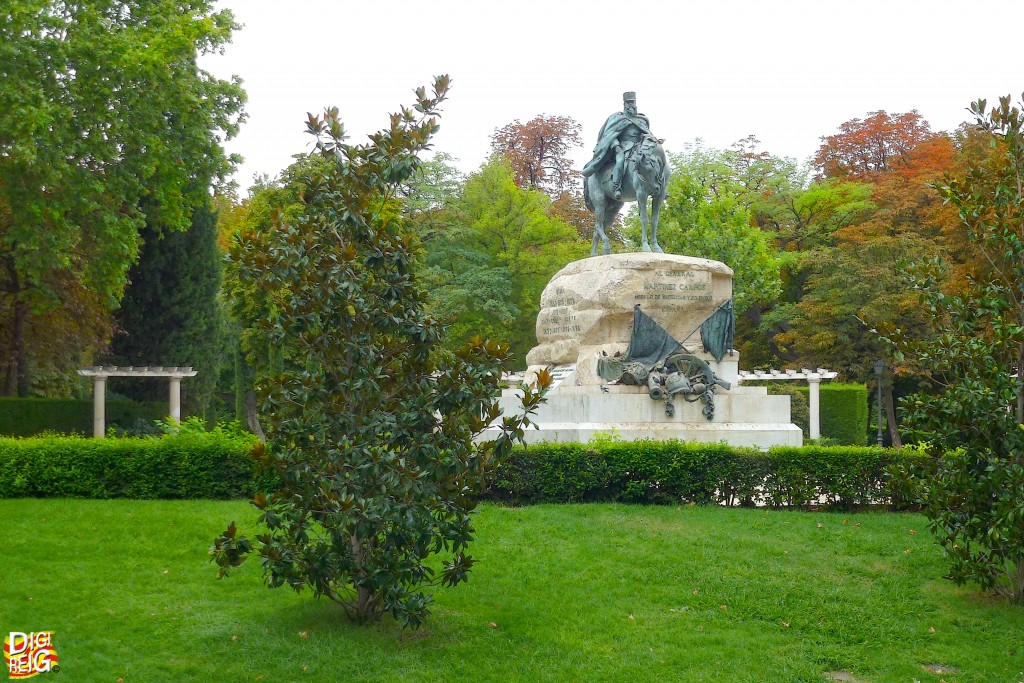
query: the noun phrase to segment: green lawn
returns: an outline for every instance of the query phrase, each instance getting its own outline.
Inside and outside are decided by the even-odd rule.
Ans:
[[[1024,611],[944,581],[941,555],[918,515],[836,514],[710,508],[595,505],[484,508],[478,517],[477,566],[468,584],[438,592],[433,616],[419,632],[403,632],[386,620],[372,627],[350,626],[333,603],[262,586],[257,562],[251,561],[230,577],[216,582],[206,551],[214,536],[232,519],[251,532],[255,514],[242,502],[0,500],[4,553],[0,586],[0,631],[53,630],[63,671],[37,680],[135,682],[172,681],[736,681],[765,682],[825,681],[830,671],[863,682],[1024,682]]]

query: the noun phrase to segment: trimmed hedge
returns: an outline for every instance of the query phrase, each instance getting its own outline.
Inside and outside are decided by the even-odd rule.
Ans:
[[[45,432],[92,434],[93,426],[93,400],[34,398],[18,398],[0,397],[0,435],[15,436],[32,436]],[[140,403],[128,400],[112,400],[105,402],[106,426],[129,429],[139,420],[149,423],[167,417],[169,405],[165,402]]]
[[[264,482],[254,482],[254,463],[250,456],[255,438],[217,434],[184,434],[176,436],[100,439],[56,436],[24,439],[0,438],[0,497],[140,498],[145,499],[238,498],[251,496],[257,490],[266,490]]]
[[[868,391],[866,385],[857,383],[820,383],[819,408],[821,436],[841,445],[863,446],[867,443],[868,413]],[[806,384],[792,387],[806,397],[809,393],[809,388]]]
[[[739,505],[852,507],[884,504],[901,509],[912,504],[903,488],[887,472],[894,466],[913,469],[925,466],[927,458],[919,453],[871,447],[776,447],[767,452],[718,444],[697,444],[669,441],[599,442],[588,444],[541,444],[519,449],[499,467],[486,496],[493,500],[514,504],[586,502],[681,503]]]
[[[909,475],[926,471],[932,460],[919,451],[861,447],[776,447],[767,452],[724,445],[644,441],[623,442],[600,440],[587,444],[540,444],[518,449],[498,467],[483,498],[513,504],[589,502],[617,502],[663,504],[685,503],[739,505],[852,507],[885,504],[900,510],[913,505],[912,489],[905,485]],[[217,430],[208,434],[192,432],[160,437],[91,439],[79,437],[0,438],[0,498],[23,497],[126,498],[153,499],[244,498],[275,488],[276,476],[270,473],[255,479],[256,465],[250,456],[256,437]]]

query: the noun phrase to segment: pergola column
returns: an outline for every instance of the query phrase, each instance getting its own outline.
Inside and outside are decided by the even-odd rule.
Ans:
[[[180,422],[181,414],[180,394],[181,386],[181,376],[170,376],[169,402],[170,418],[175,422]]]
[[[809,406],[809,439],[815,440],[820,438],[819,401],[819,393],[821,378],[818,374],[811,374],[807,376],[809,388],[808,402]]]
[[[103,438],[105,435],[105,392],[106,376],[100,375],[95,375],[93,384],[94,394],[94,409],[93,426],[95,438]]]

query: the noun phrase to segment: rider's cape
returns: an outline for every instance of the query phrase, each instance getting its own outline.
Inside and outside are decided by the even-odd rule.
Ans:
[[[651,134],[649,127],[649,120],[645,115],[641,114],[631,117],[621,112],[617,112],[610,115],[599,131],[598,142],[594,150],[594,158],[583,168],[583,176],[592,175],[603,163],[609,151],[622,132],[630,125],[636,125],[643,133]]]

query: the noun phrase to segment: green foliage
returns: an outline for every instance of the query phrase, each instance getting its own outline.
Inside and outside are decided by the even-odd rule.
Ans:
[[[994,153],[990,158],[970,164],[964,179],[948,179],[939,189],[945,199],[956,207],[969,240],[985,258],[987,268],[970,279],[962,293],[950,294],[943,290],[944,265],[937,260],[917,265],[911,276],[924,310],[932,316],[933,335],[917,340],[896,327],[892,333],[900,357],[935,381],[935,392],[914,394],[903,401],[904,419],[937,454],[938,466],[934,476],[920,478],[920,495],[933,530],[951,560],[950,578],[959,583],[971,581],[1007,594],[1018,604],[1024,605],[1024,209],[1024,114],[1005,96],[990,111],[983,99],[971,105],[979,129],[987,135]]]
[[[930,521],[930,525],[950,562],[949,578],[959,584],[975,582],[985,589],[994,589],[1021,605],[1021,550],[1024,546],[1024,466],[991,453],[970,453],[964,447],[941,453],[937,458],[936,466],[929,476],[917,476],[909,479],[911,493],[923,503],[923,511]]]
[[[572,226],[562,219],[551,215],[551,201],[542,191],[517,187],[509,160],[496,154],[479,171],[468,178],[460,196],[451,203],[443,218],[435,213],[418,215],[413,222],[413,229],[424,238],[426,257],[423,278],[430,295],[429,308],[434,315],[450,325],[445,343],[448,348],[457,348],[477,334],[508,342],[521,367],[526,354],[536,343],[535,327],[541,293],[552,276],[564,265],[585,255],[587,246]]]
[[[0,435],[17,436],[33,436],[44,432],[92,434],[94,405],[92,400],[31,398],[27,399],[0,397]],[[107,426],[120,430],[131,430],[140,422],[151,423],[167,415],[168,405],[167,400],[156,402],[139,402],[112,399],[105,402],[105,416]]]
[[[737,314],[741,315],[756,303],[767,303],[777,298],[781,292],[779,274],[781,262],[777,253],[771,248],[769,235],[753,225],[747,185],[742,171],[743,157],[731,151],[704,150],[698,143],[686,152],[671,156],[672,174],[669,183],[668,198],[662,212],[662,227],[659,232],[659,240],[667,252],[719,260],[734,269],[733,293]]]
[[[0,314],[12,340],[0,346],[7,375],[4,393],[27,396],[31,386],[30,369],[41,366],[70,371],[103,341],[110,328],[102,319],[120,300],[139,246],[138,230],[147,219],[173,231],[187,227],[191,208],[207,200],[211,182],[223,178],[232,166],[219,144],[238,130],[244,94],[238,81],[218,81],[197,67],[197,56],[222,49],[236,26],[229,10],[215,11],[212,0],[137,3],[121,0],[69,4],[50,0],[13,0],[6,3],[0,27],[0,272]],[[76,319],[89,319],[88,336],[54,332],[75,325]]]
[[[180,433],[159,437],[102,439],[56,436],[14,439],[0,437],[0,497],[140,498],[149,499],[186,498],[235,498],[251,495],[257,487],[251,453],[255,437],[229,425],[222,425],[210,432],[192,428],[183,429]],[[265,487],[271,481],[266,478],[258,484]]]
[[[223,333],[217,296],[220,282],[220,255],[217,248],[216,218],[207,207],[197,207],[192,214],[191,227],[185,231],[163,233],[159,228],[148,225],[140,232],[143,240],[139,261],[129,272],[130,283],[115,317],[118,328],[105,364],[127,366],[193,366],[198,374],[182,384],[182,400],[186,412],[196,415],[204,414],[211,401],[221,362]],[[167,395],[167,379],[115,378],[111,386],[121,394],[137,400],[156,400]]]
[[[865,447],[774,447],[767,452],[724,445],[653,441],[596,441],[589,444],[537,444],[517,451],[499,467],[487,495],[492,499],[512,503],[621,502],[675,504],[684,503],[738,505],[764,504],[771,507],[824,505],[844,508],[880,504],[907,505],[905,491],[894,491],[887,470],[896,463],[909,461],[917,472],[917,462],[926,457],[917,452]]]
[[[308,132],[317,139],[317,150],[330,164],[325,173],[308,178],[302,194],[303,210],[290,221],[242,234],[230,250],[240,292],[257,295],[256,306],[241,306],[244,326],[261,331],[284,360],[276,374],[258,380],[267,432],[267,446],[257,448],[262,465],[280,478],[281,486],[273,492],[257,494],[253,501],[267,530],[252,543],[238,534],[233,522],[210,551],[222,574],[245,559],[250,548],[259,555],[267,583],[273,587],[305,588],[337,602],[356,620],[367,621],[386,611],[404,626],[417,627],[428,616],[431,597],[424,588],[465,582],[475,560],[465,552],[475,533],[470,514],[476,504],[472,495],[488,470],[510,450],[542,396],[525,388],[525,415],[500,419],[492,439],[477,445],[474,440],[501,414],[497,405],[501,363],[507,359],[507,347],[477,337],[452,354],[439,347],[444,328],[424,311],[426,296],[416,278],[413,243],[393,197],[414,173],[438,126],[435,115],[448,89],[448,77],[436,78],[432,97],[419,87],[414,106],[391,115],[389,128],[369,136],[369,144],[349,146],[336,108],[308,119]],[[427,560],[439,552],[447,555],[439,573]]]

